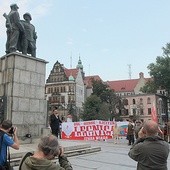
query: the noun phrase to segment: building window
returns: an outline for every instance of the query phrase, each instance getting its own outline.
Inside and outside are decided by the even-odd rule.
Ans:
[[[65,96],[61,96],[61,103],[65,103]]]
[[[143,100],[144,99],[140,98],[140,104],[143,104]]]
[[[60,97],[56,97],[56,102],[59,103],[60,103]]]
[[[51,93],[53,93],[53,88],[51,88]]]
[[[144,115],[143,109],[141,107],[140,110],[140,115]]]
[[[68,103],[72,102],[71,101],[71,96],[68,96]]]
[[[148,108],[148,115],[151,115],[151,108]]]
[[[48,87],[48,93],[52,92],[51,91],[50,87],[49,89]]]
[[[59,87],[57,87],[57,91],[59,94]]]
[[[133,100],[133,104],[136,104],[136,102],[134,98]]]
[[[147,99],[147,104],[151,104],[151,100],[149,96]]]
[[[123,102],[124,105],[128,105],[128,99],[124,99]]]
[[[56,92],[56,86],[54,89],[54,92]]]
[[[131,110],[133,111],[133,115],[136,115],[136,109]]]
[[[125,115],[129,115],[129,113],[128,109],[125,109]]]

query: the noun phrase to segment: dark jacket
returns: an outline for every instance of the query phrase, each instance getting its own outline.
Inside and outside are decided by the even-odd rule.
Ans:
[[[33,170],[31,169],[38,170],[71,170],[73,169],[71,165],[65,156],[59,157],[59,164],[56,164],[51,161],[52,160],[42,159],[38,159],[31,156],[29,157],[27,157],[24,162],[20,166],[21,170]]]
[[[62,123],[62,122],[59,117],[58,115],[57,118],[55,114],[51,114],[50,117],[50,127],[53,129],[59,129],[60,123]]]
[[[130,135],[134,135],[134,128],[133,124],[129,123],[128,126],[127,134]]]
[[[137,166],[137,170],[167,170],[167,160],[169,153],[169,144],[161,138],[158,136],[152,136],[154,137],[141,138],[137,139],[135,143],[132,147],[128,154],[132,159],[138,162]]]

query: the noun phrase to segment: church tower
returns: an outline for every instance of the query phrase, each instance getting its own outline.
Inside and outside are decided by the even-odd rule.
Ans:
[[[81,73],[84,80],[85,74],[83,70],[83,67],[82,62],[80,58],[80,55],[79,58],[78,63],[76,67],[76,68],[81,70]]]

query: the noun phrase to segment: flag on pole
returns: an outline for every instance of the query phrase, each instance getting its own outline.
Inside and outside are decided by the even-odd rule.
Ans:
[[[158,123],[158,119],[156,111],[155,101],[153,101],[153,104],[151,110],[151,116],[153,121]]]

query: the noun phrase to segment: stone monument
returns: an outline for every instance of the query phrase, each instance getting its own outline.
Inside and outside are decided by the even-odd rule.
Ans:
[[[6,49],[6,53],[16,52],[17,50],[21,52],[23,53],[21,54],[31,54],[32,57],[36,57],[36,43],[37,35],[35,31],[35,27],[29,22],[33,19],[32,18],[30,13],[25,13],[23,16],[24,20],[20,20],[20,16],[18,12],[19,6],[18,8],[17,4],[11,4],[10,6],[11,10],[8,15],[5,13],[2,15],[5,17],[6,21],[6,25],[7,31],[6,29],[7,34]]]
[[[0,100],[2,105],[0,108],[0,119],[8,119],[12,120],[13,124],[18,127],[18,136],[22,139],[33,137],[40,137],[42,134],[42,130],[47,128],[47,102],[45,99],[45,83],[46,61],[35,57],[35,51],[33,51],[37,48],[30,45],[32,43],[30,39],[24,35],[26,39],[19,39],[20,35],[27,34],[28,37],[29,31],[28,29],[30,25],[32,27],[31,32],[35,34],[34,27],[30,24],[31,16],[29,13],[24,14],[25,21],[27,26],[24,27],[23,21],[18,20],[19,18],[16,19],[18,23],[17,26],[20,25],[17,31],[13,29],[16,29],[15,21],[15,17],[11,17],[15,12],[15,16],[19,16],[17,11],[18,7],[16,4],[11,4],[11,11],[8,15],[4,14],[5,18],[6,18],[7,32],[6,55],[2,56],[0,59]],[[18,44],[24,45],[25,41],[27,41],[27,47],[32,47],[31,56],[27,55],[29,53],[26,48],[18,48]],[[22,54],[16,51],[20,51],[25,54]],[[25,28],[28,30],[25,32]],[[36,41],[36,35],[34,38]]]

